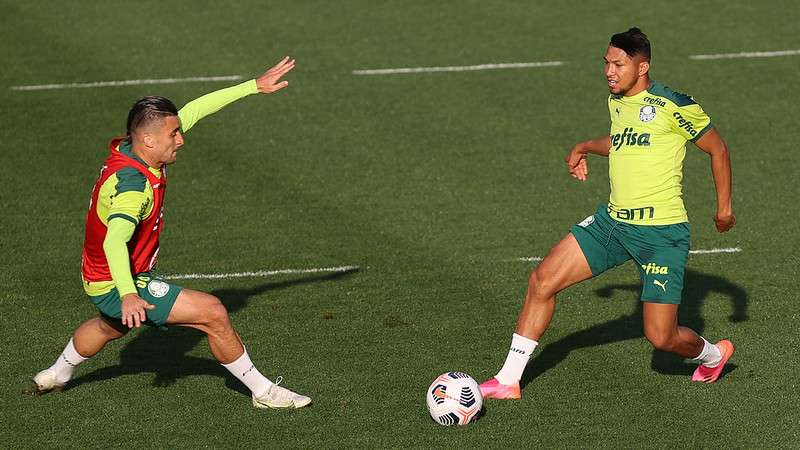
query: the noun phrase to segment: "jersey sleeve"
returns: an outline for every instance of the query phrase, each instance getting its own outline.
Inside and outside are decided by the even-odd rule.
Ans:
[[[126,243],[132,238],[135,230],[135,225],[128,221],[118,217],[109,221],[106,236],[103,243],[103,248],[108,264],[112,279],[121,297],[128,294],[137,292],[135,288],[129,260],[129,251]]]
[[[135,226],[148,217],[152,211],[152,207],[154,200],[154,196],[151,188],[145,176],[137,170],[132,168],[127,167],[119,170],[116,174],[116,183],[113,194],[111,195],[106,223],[110,223],[113,218],[122,218],[129,221]]]
[[[710,118],[699,104],[693,102],[690,104],[682,106],[677,106],[672,114],[672,120],[671,122],[673,131],[677,133],[687,140],[694,142],[714,126],[713,125]]]
[[[214,113],[231,103],[252,94],[258,93],[258,89],[254,78],[238,85],[218,90],[200,97],[188,103],[179,110],[178,114],[181,124],[181,131],[186,132],[190,129],[198,122],[205,117]]]

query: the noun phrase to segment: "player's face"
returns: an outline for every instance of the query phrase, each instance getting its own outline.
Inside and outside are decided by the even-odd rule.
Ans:
[[[640,65],[642,62],[639,57],[634,58],[630,57],[624,50],[611,46],[609,46],[604,57],[605,63],[605,73],[608,83],[609,91],[613,94],[620,95],[624,95],[637,84],[640,74]]]
[[[180,123],[177,116],[169,116],[162,119],[161,124],[154,129],[152,135],[154,143],[153,148],[153,155],[161,165],[175,163],[177,152],[184,142],[182,134],[180,131]]]

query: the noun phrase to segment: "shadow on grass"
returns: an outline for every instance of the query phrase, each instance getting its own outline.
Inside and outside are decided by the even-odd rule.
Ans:
[[[598,297],[610,298],[616,290],[626,290],[636,293],[636,300],[634,309],[631,313],[571,334],[545,346],[526,369],[521,380],[521,388],[561,362],[574,350],[586,347],[598,346],[636,338],[643,338],[642,321],[642,303],[639,299],[641,283],[609,285],[596,290]],[[728,319],[732,322],[747,321],[748,295],[743,288],[721,277],[706,274],[686,268],[682,301],[679,310],[679,324],[690,328],[702,335],[705,324],[702,314],[703,303],[710,293],[715,292],[728,296],[732,303],[733,310]],[[680,356],[654,349],[650,367],[659,373],[673,375],[690,375],[697,364],[686,363]],[[725,367],[723,375],[735,370],[736,366],[732,364]]]
[[[122,376],[143,373],[156,373],[153,385],[161,387],[171,385],[181,378],[194,375],[211,375],[225,378],[225,384],[229,388],[249,396],[249,391],[209,354],[208,359],[186,355],[205,339],[205,334],[192,328],[177,326],[172,326],[165,331],[147,327],[131,338],[120,351],[120,365],[100,368],[74,379],[67,385],[67,389],[72,389],[84,384]],[[264,284],[248,289],[219,289],[209,292],[220,299],[230,313],[243,309],[251,298],[266,292],[304,284],[337,280],[348,276],[359,270],[355,268],[347,271]]]

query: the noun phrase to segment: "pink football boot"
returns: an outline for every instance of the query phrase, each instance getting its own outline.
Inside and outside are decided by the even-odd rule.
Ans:
[[[712,383],[716,381],[721,374],[724,367],[734,352],[734,347],[730,340],[725,339],[720,341],[715,344],[720,350],[722,358],[719,364],[715,367],[711,368],[703,365],[699,365],[693,374],[692,381],[697,381],[707,383]]]
[[[521,391],[518,381],[511,385],[503,385],[494,377],[478,386],[484,399],[521,399]]]

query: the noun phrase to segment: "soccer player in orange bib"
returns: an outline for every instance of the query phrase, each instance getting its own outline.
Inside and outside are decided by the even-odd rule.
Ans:
[[[273,93],[286,87],[289,83],[280,79],[295,67],[295,61],[287,57],[258,78],[202,96],[178,110],[172,102],[164,97],[150,96],[137,101],[130,110],[127,122],[127,136],[110,141],[110,151],[93,190],[86,218],[86,230],[82,261],[82,273],[84,289],[100,314],[79,326],[61,354],[52,366],[34,376],[33,392],[39,394],[62,389],[72,377],[75,367],[99,352],[109,341],[123,337],[131,329],[145,324],[160,327],[175,325],[191,327],[206,332],[213,356],[251,391],[252,403],[257,408],[299,408],[312,403],[310,398],[293,392],[270,381],[255,368],[240,338],[231,325],[225,308],[218,298],[203,292],[185,289],[152,275],[159,251],[159,236],[164,226],[163,201],[167,185],[166,166],[176,161],[177,153],[184,143],[183,135],[201,119],[242,98],[257,93]]]
[[[611,128],[609,135],[577,144],[566,157],[567,169],[572,177],[584,181],[588,175],[587,154],[609,157],[610,198],[608,203],[600,205],[595,214],[572,227],[570,233],[554,246],[530,276],[528,289],[506,360],[498,374],[480,386],[485,398],[521,399],[519,381],[534,349],[548,327],[555,310],[555,295],[568,287],[633,259],[639,269],[642,285],[644,335],[655,348],[695,360],[700,363],[691,380],[709,383],[716,381],[735,348],[728,339],[711,344],[692,330],[678,325],[678,313],[689,246],[688,218],[682,199],[682,172],[687,140],[709,155],[717,196],[715,223],[718,232],[727,232],[736,222],[732,209],[730,160],[727,146],[701,107],[691,98],[650,79],[649,73],[651,52],[649,40],[637,27],[612,36],[605,55],[605,73],[610,93],[608,100]]]

